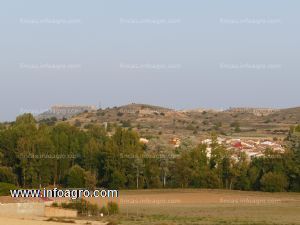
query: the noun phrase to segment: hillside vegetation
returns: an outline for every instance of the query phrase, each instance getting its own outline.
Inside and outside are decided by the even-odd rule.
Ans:
[[[268,115],[260,116],[246,111],[236,112],[228,110],[224,111],[204,110],[206,109],[178,111],[161,107],[141,104],[130,104],[125,106],[103,109],[98,109],[97,111],[84,113],[74,116],[67,121],[71,124],[83,128],[96,124],[100,125],[107,124],[109,133],[114,125],[126,128],[131,128],[138,132],[140,136],[152,140],[153,147],[162,146],[167,147],[171,138],[177,137],[183,140],[185,145],[192,147],[200,143],[200,141],[209,136],[211,132],[215,132],[224,137],[245,137],[277,139],[282,140],[288,135],[291,126],[300,124],[300,108],[295,108],[278,110]]]

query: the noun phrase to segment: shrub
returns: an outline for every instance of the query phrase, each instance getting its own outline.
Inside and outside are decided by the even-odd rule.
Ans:
[[[118,112],[117,115],[119,117],[123,116],[125,114],[121,112]]]
[[[238,133],[242,131],[241,130],[239,126],[236,126],[234,130],[237,134]]]
[[[109,215],[118,214],[119,212],[119,207],[117,203],[113,202],[109,202],[108,204],[107,202],[107,208]]]
[[[271,121],[271,119],[268,119],[263,122],[265,123],[270,123]]]
[[[57,202],[53,202],[51,206],[54,207],[58,207],[59,206]]]
[[[300,125],[297,125],[295,128],[295,132],[300,132]]]
[[[102,214],[107,215],[109,214],[108,210],[106,206],[104,206],[100,209],[100,213],[104,213]]]
[[[77,210],[78,214],[81,215],[90,215],[97,216],[101,212],[96,204],[89,203],[89,202],[83,199],[79,199],[81,200],[77,200],[67,203],[62,203],[61,206],[63,208],[69,209],[73,209]]]
[[[77,127],[81,127],[81,123],[80,120],[76,119],[75,122],[74,126],[75,125]]]
[[[194,130],[195,129],[193,125],[192,124],[188,124],[190,125],[187,125],[186,129],[189,130]]]
[[[96,115],[99,116],[105,116],[105,112],[97,112]]]
[[[99,207],[95,204],[88,203],[87,206],[87,211],[88,215],[92,215],[95,216],[99,215],[100,209],[99,211]]]
[[[123,127],[131,127],[131,121],[129,120],[125,120],[127,121],[121,121]]]

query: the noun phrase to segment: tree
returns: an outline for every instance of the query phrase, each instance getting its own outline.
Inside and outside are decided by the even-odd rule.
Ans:
[[[261,185],[261,189],[264,191],[273,192],[280,192],[285,191],[285,190],[288,185],[287,179],[285,175],[281,173],[277,173],[269,172],[262,176],[261,180],[260,181]]]
[[[239,132],[241,131],[240,127],[240,123],[237,121],[234,122],[229,125],[234,128],[234,131],[238,133]]]
[[[125,188],[123,187],[125,187],[126,177],[124,174],[117,170],[116,170],[114,171],[113,171],[111,176],[111,180],[109,180],[109,187],[113,189]]]
[[[10,195],[10,190],[16,190],[17,188],[16,186],[10,183],[6,183],[0,182],[0,196],[3,196]]]
[[[173,174],[175,181],[176,186],[178,186],[182,188],[184,188],[188,187],[191,181],[192,173],[193,173],[193,169],[191,168],[191,164],[192,160],[190,156],[187,152],[183,152],[185,153],[182,153],[181,157],[177,159],[175,159],[175,167],[173,173]]]
[[[34,148],[34,144],[32,139],[28,137],[23,137],[19,139],[17,143],[17,149],[19,161],[19,167],[22,172],[22,177],[21,179],[23,186],[27,186],[27,180],[30,184],[30,186],[33,180],[36,183],[35,179],[33,179],[33,172],[32,165],[34,162],[34,152],[35,152]]]
[[[17,183],[16,180],[17,182],[16,176],[13,172],[11,168],[5,167],[0,167],[0,182],[15,184]]]
[[[224,184],[229,177],[230,161],[228,153],[225,148],[225,147],[219,144],[218,143],[216,134],[212,134],[212,142],[210,146],[211,150],[211,155],[210,159],[209,164],[211,170],[218,175],[219,183],[218,187],[223,187]]]
[[[199,145],[195,148],[191,150],[190,155],[191,159],[192,177],[191,185],[194,187],[202,187],[202,188],[207,186],[206,178],[208,170],[208,161],[206,149],[206,145],[200,144],[202,145]]]
[[[286,140],[289,151],[290,160],[286,160],[285,164],[285,168],[286,168],[290,183],[289,188],[294,191],[300,191],[300,125],[299,125],[295,127],[291,127],[290,131]]]
[[[72,188],[81,188],[85,187],[86,182],[85,181],[85,170],[79,166],[77,165],[76,165],[71,168],[70,168],[69,172],[67,176],[67,187]]]
[[[143,175],[144,175],[145,183],[145,188],[158,188],[162,187],[162,183],[160,179],[161,169],[158,161],[156,160],[158,159],[146,159],[145,162],[145,167],[144,169],[145,171]]]
[[[133,162],[133,166],[136,171],[136,189],[139,189],[140,187],[140,177],[143,173],[144,166],[143,159],[139,158],[140,157],[135,157],[135,158]]]
[[[92,174],[90,171],[86,171],[84,172],[85,188],[88,188],[90,190],[94,190],[96,187],[97,182],[96,175]]]
[[[91,138],[88,143],[84,146],[83,153],[83,160],[84,168],[87,170],[92,171],[95,175],[97,171],[97,156],[100,149],[100,145],[96,139],[92,138]]]
[[[246,154],[243,152],[238,155],[238,157],[237,161],[234,165],[232,171],[233,169],[234,179],[234,189],[243,190],[250,190],[250,180],[248,172],[249,168],[249,162],[248,162]]]

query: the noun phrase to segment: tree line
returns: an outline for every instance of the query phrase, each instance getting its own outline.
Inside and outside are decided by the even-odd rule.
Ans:
[[[237,158],[232,157],[233,153],[217,143],[216,136],[212,134],[211,157],[207,158],[206,145],[201,144],[191,149],[178,149],[174,150],[159,148],[154,152],[149,150],[146,145],[140,143],[139,136],[134,130],[115,127],[112,135],[106,131],[104,126],[90,125],[82,129],[65,122],[45,123],[37,122],[31,114],[25,114],[18,117],[14,123],[0,125],[0,182],[11,184],[25,188],[34,188],[54,186],[80,188],[93,188],[97,187],[121,189],[170,188],[213,188],[243,190],[270,191],[300,191],[300,126],[292,127],[285,141],[286,151],[283,155],[275,152],[270,149],[266,150],[265,157],[255,158],[249,161],[244,153],[240,153]],[[151,155],[159,157],[149,157]]]

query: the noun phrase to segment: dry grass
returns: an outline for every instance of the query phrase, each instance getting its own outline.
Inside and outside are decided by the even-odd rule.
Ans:
[[[115,218],[122,224],[143,225],[164,225],[211,224],[255,224],[259,225],[278,224],[300,224],[300,193],[273,193],[251,192],[216,190],[197,190],[183,189],[181,190],[152,190],[130,191],[122,191],[118,200],[121,207],[121,215]],[[97,202],[101,206],[104,202],[98,199],[90,199],[90,201]]]

